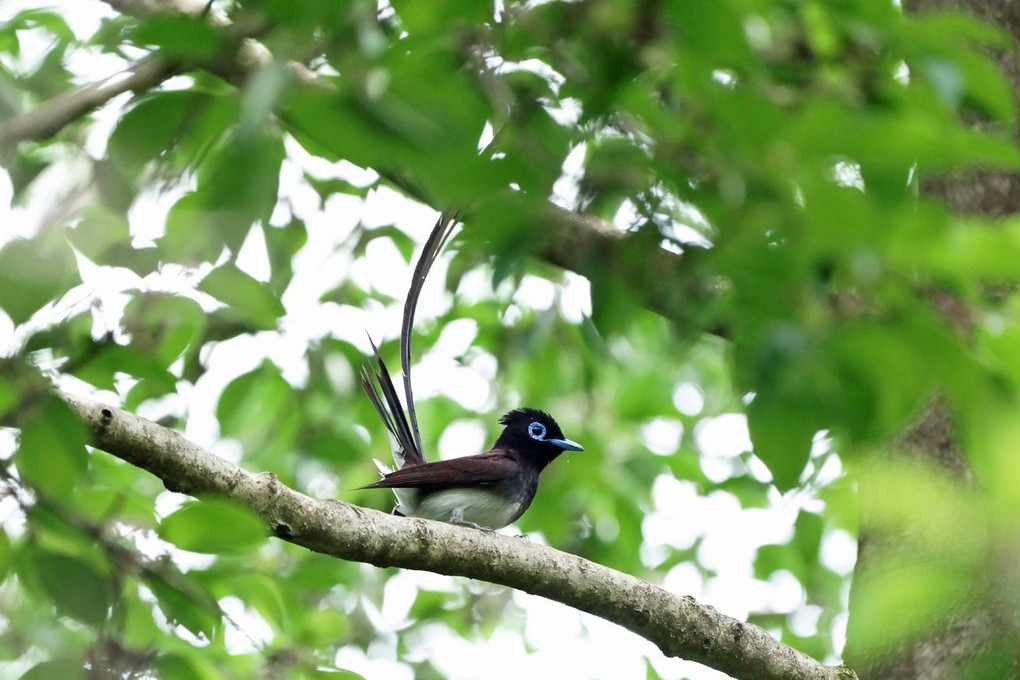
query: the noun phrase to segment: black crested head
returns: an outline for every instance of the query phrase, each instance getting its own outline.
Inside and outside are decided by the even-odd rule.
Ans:
[[[510,411],[501,416],[498,422],[502,425],[509,426],[515,423],[522,423],[527,424],[534,419],[542,422],[547,425],[551,423],[558,433],[562,436],[562,432],[551,415],[541,410],[527,407],[521,407]]]
[[[580,451],[584,449],[577,443],[565,438],[561,429],[552,416],[541,410],[526,407],[512,410],[501,417],[499,421],[505,427],[496,442],[495,448],[511,449],[528,455],[528,459],[538,463],[540,470],[564,451]]]

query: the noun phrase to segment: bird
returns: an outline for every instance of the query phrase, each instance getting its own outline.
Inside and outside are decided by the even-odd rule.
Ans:
[[[416,264],[404,307],[400,340],[400,354],[407,413],[401,405],[395,385],[374,341],[369,336],[372,358],[361,370],[362,386],[390,435],[391,447],[396,468],[392,469],[376,460],[383,478],[358,489],[390,488],[398,500],[393,515],[426,518],[488,531],[502,528],[519,519],[531,504],[536,494],[540,474],[546,466],[566,451],[584,451],[582,446],[566,437],[553,417],[542,410],[526,407],[510,410],[498,420],[504,428],[491,448],[483,453],[433,462],[426,460],[421,442],[410,380],[410,349],[413,321],[420,292],[431,266],[457,223],[458,213],[448,210],[441,214],[428,238]]]

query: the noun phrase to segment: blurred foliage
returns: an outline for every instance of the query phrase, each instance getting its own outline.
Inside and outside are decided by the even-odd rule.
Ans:
[[[882,652],[996,593],[1016,591],[1004,564],[1015,554],[1020,325],[1020,223],[959,217],[917,189],[934,174],[1020,166],[1011,86],[987,55],[1009,43],[995,28],[953,13],[906,17],[889,0],[748,0],[502,4],[394,2],[382,11],[369,2],[226,0],[212,5],[234,22],[265,20],[262,39],[274,59],[227,83],[222,51],[232,42],[200,16],[107,16],[93,35],[77,35],[56,10],[26,9],[0,25],[0,120],[20,115],[81,83],[82,58],[100,56],[126,65],[143,54],[189,61],[184,77],[130,97],[116,117],[86,114],[53,137],[2,150],[15,216],[38,223],[0,236],[0,329],[10,337],[0,365],[0,417],[19,426],[0,478],[8,515],[0,535],[0,664],[25,678],[83,676],[84,661],[120,678],[357,677],[337,662],[338,651],[374,645],[390,572],[344,563],[265,539],[258,522],[231,504],[179,503],[146,473],[85,447],[86,433],[47,386],[84,383],[182,431],[202,415],[190,400],[213,372],[217,351],[255,359],[218,392],[213,437],[253,470],[269,470],[302,491],[390,509],[385,494],[342,492],[374,479],[370,457],[387,455],[384,431],[353,379],[363,358],[362,330],[331,321],[400,302],[354,273],[380,242],[411,260],[417,237],[395,226],[313,229],[297,195],[332,215],[360,210],[387,188],[437,208],[461,206],[469,217],[445,285],[453,294],[446,311],[419,324],[417,355],[435,346],[452,322],[470,321],[474,338],[444,369],[474,372],[492,383],[484,405],[469,408],[446,392],[422,400],[419,412],[425,447],[435,453],[447,423],[481,422],[491,442],[499,413],[524,403],[548,409],[587,450],[552,467],[520,528],[566,550],[657,582],[689,564],[710,583],[702,539],[658,539],[647,525],[671,501],[652,492],[663,479],[752,510],[807,496],[788,539],[759,547],[753,569],[761,582],[791,574],[806,594],[793,609],[753,612],[752,619],[816,658],[834,660],[849,576],[824,560],[826,540],[858,523],[851,483],[822,473],[836,454],[817,444],[822,431],[852,469],[890,441],[937,392],[947,402],[983,489],[969,496],[925,469],[867,466],[865,510],[892,533],[919,526],[916,564],[896,562],[856,589],[879,604],[850,625],[857,644]],[[424,650],[430,625],[473,640],[520,624],[506,590],[457,582],[447,590],[420,588],[398,632],[397,653],[421,677],[442,677]],[[620,228],[618,269],[591,281],[594,316],[579,322],[563,312],[573,280],[536,258],[550,237],[549,198]],[[646,311],[645,266],[661,248],[676,253],[677,295],[693,281],[707,294],[663,318]],[[745,412],[754,448],[723,460],[698,438],[707,423]],[[319,299],[295,299],[309,254],[332,248]],[[272,632],[242,644],[246,625],[224,611],[237,603]],[[163,225],[138,224],[154,195],[173,199]],[[537,279],[554,292],[548,305],[517,295]],[[682,433],[664,448],[641,435],[660,426]],[[312,303],[320,326],[297,333],[293,320]],[[253,271],[240,256],[247,246],[265,254],[266,272]],[[294,78],[288,62],[304,63],[319,77],[313,86]],[[703,405],[680,408],[679,385],[695,386]],[[992,571],[977,599],[959,585]],[[820,612],[813,627],[793,624],[805,607]],[[967,314],[954,316],[937,303],[948,296]],[[395,342],[381,346],[395,366]]]

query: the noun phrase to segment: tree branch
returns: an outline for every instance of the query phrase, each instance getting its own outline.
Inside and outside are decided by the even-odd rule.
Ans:
[[[142,61],[128,69],[108,78],[56,96],[0,128],[0,150],[23,141],[45,139],[55,134],[72,122],[105,104],[118,95],[130,91],[144,91],[157,85],[176,72],[177,66],[155,58],[151,58]]]
[[[94,446],[158,476],[170,490],[197,496],[225,496],[245,505],[263,517],[277,537],[313,551],[348,560],[468,577],[512,587],[566,604],[621,625],[656,644],[664,654],[695,661],[746,680],[833,680],[855,677],[846,668],[825,666],[776,640],[760,627],[728,617],[687,597],[677,597],[652,584],[567,553],[514,538],[421,519],[396,517],[335,500],[315,500],[281,484],[272,473],[255,474],[240,468],[195,445],[178,433],[134,415],[82,397],[60,394],[92,432]]]

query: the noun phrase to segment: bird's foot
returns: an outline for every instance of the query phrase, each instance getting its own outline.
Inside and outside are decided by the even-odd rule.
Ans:
[[[463,518],[461,509],[457,508],[451,514],[450,519],[450,523],[458,525],[470,527],[479,530],[487,532],[493,532],[493,529],[481,525],[470,521]]]

